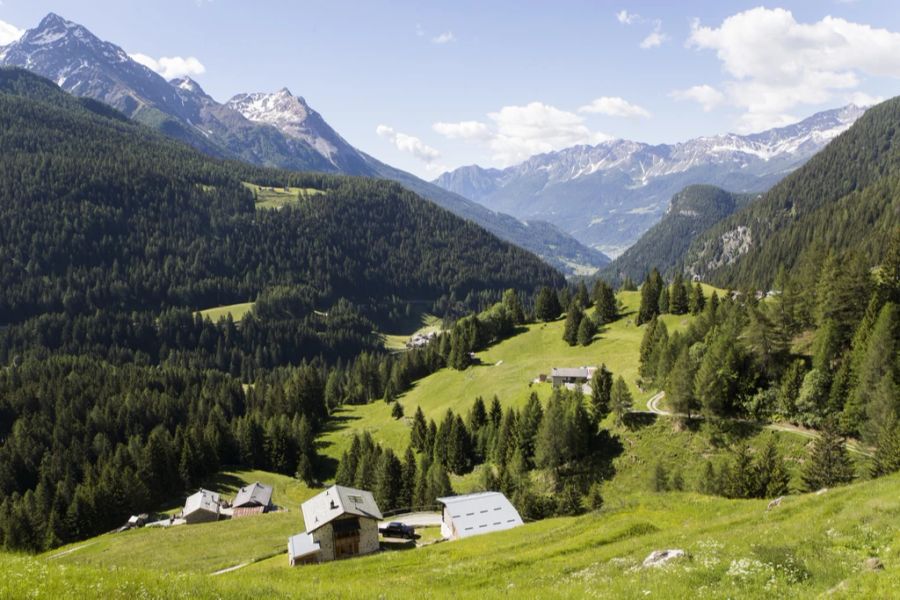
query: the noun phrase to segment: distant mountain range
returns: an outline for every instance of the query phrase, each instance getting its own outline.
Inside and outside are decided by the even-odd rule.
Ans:
[[[609,258],[597,250],[587,247],[549,223],[523,220],[495,212],[475,202],[378,161],[350,145],[303,99],[283,89],[271,94],[257,93],[240,94],[223,104],[206,94],[196,81],[186,78],[169,81],[132,59],[122,48],[98,38],[82,26],[50,12],[36,28],[29,30],[17,41],[0,49],[0,65],[22,67],[56,82],[61,88],[75,95],[96,99],[112,106],[136,121],[150,125],[213,156],[238,159],[259,165],[298,170],[310,170],[391,179],[456,214],[480,225],[496,235],[531,251],[568,273],[595,269],[609,262]]]
[[[843,108],[818,113],[796,124],[749,135],[730,134],[696,138],[683,143],[654,145],[625,140],[612,140],[593,146],[579,146],[535,156],[520,164],[504,169],[485,169],[478,166],[466,166],[442,175],[433,182],[439,186],[481,203],[491,209],[507,213],[523,219],[538,219],[550,221],[582,242],[613,256],[618,256],[663,216],[673,195],[691,184],[712,184],[736,193],[763,192],[805,162],[839,134],[849,128],[866,109],[850,105]]]

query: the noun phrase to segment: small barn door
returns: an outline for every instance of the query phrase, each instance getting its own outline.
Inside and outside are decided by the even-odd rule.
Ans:
[[[339,559],[358,555],[360,542],[360,524],[358,518],[351,518],[335,521],[334,526],[335,559]]]

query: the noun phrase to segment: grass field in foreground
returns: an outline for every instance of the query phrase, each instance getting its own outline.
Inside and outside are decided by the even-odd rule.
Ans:
[[[289,568],[283,554],[213,578],[207,574],[212,563],[204,556],[219,545],[227,523],[182,528],[193,535],[194,552],[174,555],[169,559],[182,573],[160,569],[159,558],[124,547],[86,561],[76,558],[89,548],[71,553],[66,560],[0,554],[0,597],[69,598],[303,598],[307,597],[388,598],[423,597],[490,598],[512,596],[550,598],[815,598],[890,598],[900,586],[900,474],[816,494],[786,497],[779,507],[766,511],[767,501],[737,501],[684,493],[644,494],[626,504],[579,517],[549,519],[508,531],[452,542],[320,565]],[[682,548],[688,556],[662,568],[642,568],[641,563],[653,550]],[[157,555],[173,553],[169,538],[158,536],[154,548]],[[865,564],[868,558],[878,558],[885,568],[870,571]],[[241,550],[231,550],[231,562],[239,564],[247,557]],[[250,529],[243,532],[247,546],[256,543]]]
[[[230,314],[232,318],[235,322],[239,322],[254,306],[254,302],[247,302],[235,304],[215,307],[199,311],[199,314],[206,318],[208,317],[214,323]]]
[[[477,395],[489,402],[496,393],[504,406],[522,406],[532,391],[537,391],[544,400],[551,392],[550,384],[529,384],[541,373],[549,373],[552,367],[572,367],[605,364],[616,376],[621,375],[627,380],[639,408],[652,394],[638,390],[635,383],[638,377],[639,349],[645,326],[634,325],[634,317],[640,301],[639,292],[623,292],[618,296],[624,307],[624,316],[604,329],[588,347],[570,347],[562,339],[564,320],[547,323],[530,324],[520,333],[478,354],[482,363],[462,371],[443,369],[414,384],[413,388],[399,398],[407,417],[398,421],[391,418],[389,406],[381,401],[362,406],[347,406],[338,412],[335,421],[321,440],[323,453],[338,460],[355,432],[367,429],[381,443],[400,451],[405,450],[408,440],[409,420],[419,405],[427,417],[440,421],[448,408],[466,415]],[[671,332],[686,327],[694,317],[688,316],[664,315],[663,319]]]

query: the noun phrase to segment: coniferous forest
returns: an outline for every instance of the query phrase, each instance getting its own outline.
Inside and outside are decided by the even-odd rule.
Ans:
[[[376,334],[377,323],[411,301],[461,307],[515,288],[527,296],[541,285],[562,286],[562,276],[530,254],[386,181],[293,173],[213,160],[130,121],[100,103],[72,98],[47,81],[20,70],[0,70],[0,365],[0,544],[10,548],[42,549],[109,530],[133,513],[171,501],[226,463],[264,468],[313,481],[322,467],[313,440],[336,405],[378,400],[446,364],[436,347],[390,356]],[[279,210],[259,210],[247,182],[264,186],[314,189],[320,192]],[[214,322],[199,315],[199,309],[248,301],[256,305],[238,324],[230,317]]]

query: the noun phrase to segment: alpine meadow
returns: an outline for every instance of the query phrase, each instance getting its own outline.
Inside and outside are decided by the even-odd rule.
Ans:
[[[54,5],[54,0],[0,3],[0,598],[739,598],[893,598],[900,590],[900,23],[891,0],[758,7],[751,3],[547,3],[271,2],[264,6],[166,0],[139,8],[111,0]]]

